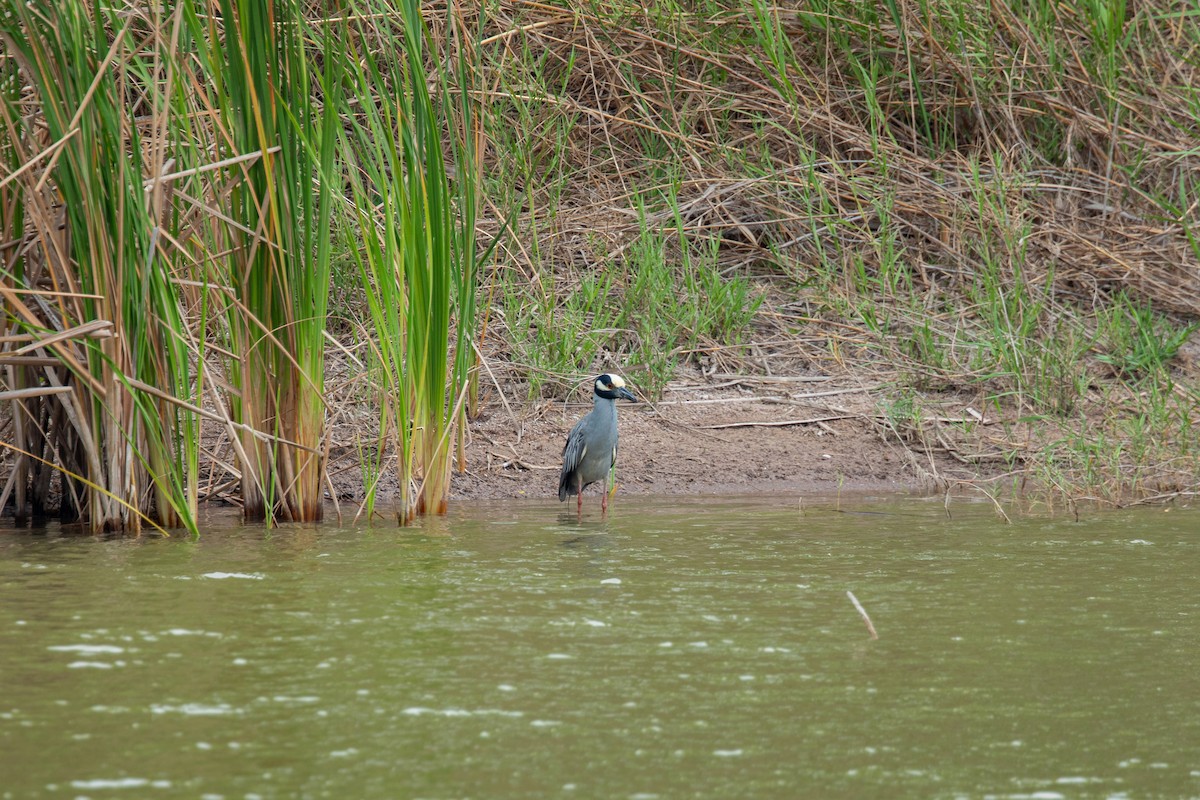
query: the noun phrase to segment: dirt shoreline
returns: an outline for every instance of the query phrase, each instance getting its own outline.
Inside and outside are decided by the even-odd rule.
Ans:
[[[878,390],[847,379],[824,377],[701,376],[680,378],[668,386],[661,401],[619,404],[620,448],[617,478],[619,495],[829,495],[841,492],[924,493],[986,476],[944,452],[916,452],[901,444],[880,412]],[[582,388],[568,401],[545,401],[523,406],[499,402],[497,393],[485,394],[482,413],[468,425],[467,472],[452,476],[451,500],[555,499],[562,446],[569,429],[591,406]],[[342,468],[333,480],[341,502],[359,502],[363,494],[359,469]],[[394,470],[380,478],[378,497],[384,501],[396,494]],[[598,487],[585,491],[585,503],[599,503]]]

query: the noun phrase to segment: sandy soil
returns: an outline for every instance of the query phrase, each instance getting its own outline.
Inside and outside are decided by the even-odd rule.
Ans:
[[[658,402],[619,403],[620,450],[617,477],[619,494],[827,494],[838,491],[914,491],[934,489],[953,481],[978,477],[978,469],[969,469],[946,453],[914,453],[887,432],[877,391],[857,383],[820,376],[781,378],[715,375],[708,378],[697,373],[676,379]],[[485,397],[483,413],[470,424],[466,473],[453,475],[452,499],[550,498],[556,496],[562,446],[571,425],[591,408],[590,384],[576,392],[570,402],[548,401],[521,407],[501,403],[495,390]],[[343,470],[335,481],[341,500],[352,502],[361,499],[361,482],[356,470]],[[379,497],[386,498],[395,492],[394,475],[382,478]],[[599,503],[599,486],[585,491],[585,502]]]

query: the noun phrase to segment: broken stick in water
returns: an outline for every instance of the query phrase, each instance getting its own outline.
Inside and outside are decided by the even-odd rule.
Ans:
[[[872,639],[878,639],[878,636],[872,623],[867,613],[864,608],[855,596],[852,591],[847,590],[847,595],[861,616],[866,625]]]

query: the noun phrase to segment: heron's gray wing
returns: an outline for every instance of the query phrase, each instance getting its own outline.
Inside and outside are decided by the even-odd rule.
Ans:
[[[562,454],[563,462],[560,474],[560,493],[568,484],[569,476],[577,469],[583,460],[586,449],[583,432],[583,420],[579,420],[569,433]]]

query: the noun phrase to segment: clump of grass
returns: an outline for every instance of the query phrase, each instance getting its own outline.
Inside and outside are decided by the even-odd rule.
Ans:
[[[416,498],[403,497],[403,513],[445,510],[452,429],[475,371],[473,340],[477,286],[476,218],[480,187],[476,165],[481,130],[473,87],[472,41],[479,37],[463,13],[449,20],[455,57],[445,62],[433,92],[426,83],[426,34],[418,3],[364,2],[362,15],[310,21],[296,0],[187,0],[169,10],[134,7],[126,15],[59,2],[41,14],[23,6],[3,18],[3,34],[18,58],[0,60],[5,127],[4,230],[21,240],[20,256],[6,263],[5,300],[18,334],[3,341],[36,348],[38,373],[21,353],[6,357],[5,397],[17,403],[9,418],[17,467],[1,496],[39,507],[49,496],[36,463],[61,470],[64,505],[100,528],[136,527],[139,515],[157,515],[163,524],[194,526],[200,413],[224,425],[239,465],[241,497],[247,519],[306,520],[322,516],[325,437],[324,362],[333,246],[332,209],[346,182],[338,168],[371,156],[377,185],[391,185],[393,205],[375,214],[377,194],[354,173],[347,185],[363,203],[355,218],[376,242],[378,226],[398,226],[367,258],[370,290],[388,292],[374,319],[385,362],[407,382],[396,387],[392,430],[400,432],[404,484],[418,472]],[[343,27],[352,18],[368,51],[381,41],[393,46],[384,70],[345,60]],[[356,149],[379,132],[392,135],[392,150]],[[362,262],[358,253],[338,256],[338,264]],[[452,179],[442,163],[446,151],[456,165]],[[63,289],[39,297],[45,284]],[[450,349],[452,323],[460,346]],[[38,94],[22,94],[31,79]],[[348,80],[353,103],[343,100]]]
[[[242,463],[242,499],[247,519],[318,520],[323,514],[324,342],[331,269],[330,226],[334,187],[334,146],[339,114],[340,63],[328,34],[325,38],[325,80],[314,76],[304,40],[305,21],[298,3],[288,0],[221,0],[211,3],[205,21],[193,16],[193,34],[211,87],[203,102],[215,113],[218,157],[256,156],[243,164],[241,179],[228,185],[231,223],[222,232],[229,252],[222,278],[234,295],[225,310],[231,350],[229,403]],[[316,103],[319,87],[325,103]]]
[[[538,396],[550,385],[567,385],[566,377],[586,372],[603,359],[602,355],[620,333],[617,328],[622,300],[616,290],[613,270],[603,269],[581,273],[577,283],[564,291],[561,298],[555,295],[545,296],[524,286],[518,286],[511,277],[505,281],[502,291],[502,314],[516,353],[516,360],[525,372],[530,396]]]
[[[630,331],[632,336],[629,361],[638,370],[639,386],[651,396],[657,396],[673,374],[679,360],[696,360],[712,345],[737,344],[763,300],[753,292],[747,279],[741,276],[721,277],[719,265],[721,241],[712,237],[694,246],[688,239],[677,201],[668,195],[668,208],[662,216],[670,215],[676,236],[651,227],[643,207],[639,235],[630,248],[626,264],[629,285],[622,299],[617,328]],[[669,256],[673,239],[677,248],[676,264]]]
[[[363,242],[357,261],[377,339],[374,352],[385,415],[384,436],[395,436],[401,492],[399,516],[405,523],[418,514],[446,512],[454,429],[465,424],[463,410],[475,361],[471,343],[475,336],[478,259],[475,244],[477,185],[476,124],[464,69],[453,75],[448,66],[435,71],[442,102],[437,104],[426,83],[426,29],[416,0],[400,3],[401,25],[366,27],[366,20],[389,19],[386,3],[364,2],[358,10],[353,78],[360,110],[347,146],[356,153],[356,172],[351,173],[351,186]],[[456,178],[449,178],[443,159],[443,130],[450,130]],[[460,18],[458,34],[463,43],[472,35]],[[379,87],[391,87],[391,92],[376,94]],[[449,344],[453,327],[456,347]],[[466,43],[459,54],[466,58]]]
[[[37,511],[47,502],[46,465],[61,471],[61,516],[82,521],[91,531],[139,530],[143,524],[195,529],[197,432],[194,409],[184,405],[192,392],[188,342],[172,273],[143,182],[148,165],[135,106],[158,120],[169,112],[169,99],[143,80],[143,70],[155,59],[155,38],[139,41],[132,18],[75,3],[55,2],[35,12],[29,5],[13,5],[0,19],[0,35],[14,61],[5,66],[4,101],[0,106],[7,137],[6,158],[17,199],[10,199],[6,229],[16,234],[28,232],[38,247],[6,262],[2,290],[17,349],[2,357],[9,371],[14,439],[4,443],[19,455],[0,503],[15,485],[18,519],[29,513],[24,504],[28,494]],[[11,81],[31,80],[32,95],[22,96]]]
[[[721,241],[715,237],[693,244],[685,235],[655,227],[642,206],[640,230],[618,261],[581,274],[577,283],[565,288],[560,296],[532,297],[508,282],[505,289],[505,317],[518,349],[518,361],[528,368],[530,393],[540,392],[549,376],[560,376],[560,385],[568,385],[567,377],[604,369],[609,360],[625,367],[642,392],[657,397],[681,361],[699,359],[713,344],[739,344],[762,300],[745,276],[722,276],[719,269]],[[673,219],[676,231],[685,230],[676,204],[657,215],[657,219]]]
[[[1156,310],[1149,304],[1122,292],[1099,316],[1098,346],[1102,352],[1096,356],[1099,361],[1111,367],[1116,377],[1128,382],[1139,383],[1147,379],[1169,380],[1169,365],[1181,347],[1196,330],[1200,329],[1200,323],[1178,324]]]

